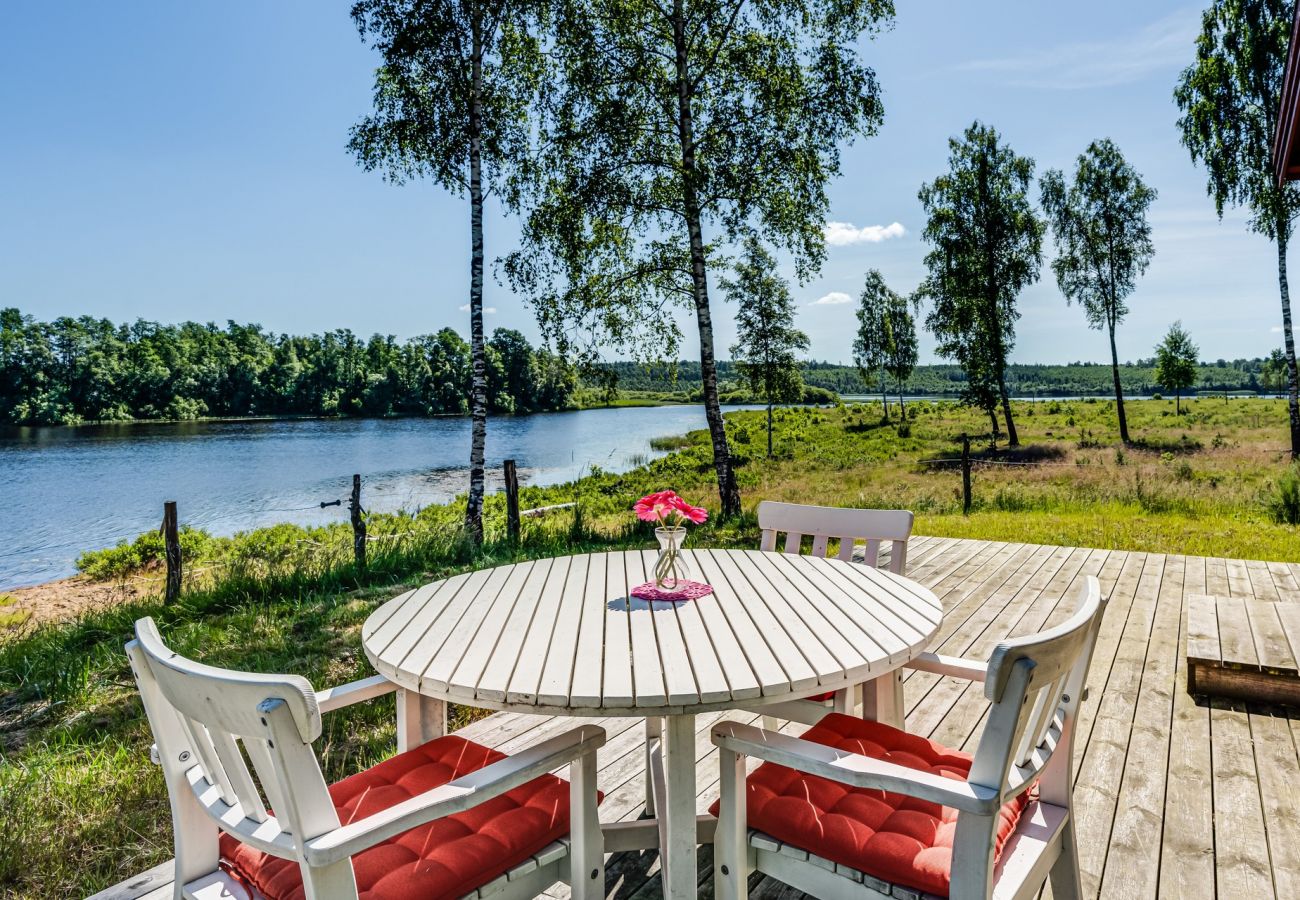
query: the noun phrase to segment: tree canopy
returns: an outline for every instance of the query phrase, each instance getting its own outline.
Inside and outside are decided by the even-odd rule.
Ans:
[[[1108,332],[1119,426],[1123,442],[1129,442],[1115,333],[1118,325],[1128,313],[1127,298],[1135,290],[1137,278],[1144,273],[1155,253],[1147,212],[1157,193],[1124,158],[1118,147],[1109,138],[1093,142],[1078,158],[1072,180],[1068,184],[1061,170],[1050,170],[1042,177],[1042,205],[1050,221],[1058,252],[1051,265],[1059,287],[1069,302],[1076,301],[1084,308],[1090,327]]]
[[[1182,326],[1181,322],[1175,322],[1155,350],[1156,364],[1155,376],[1158,382],[1176,394],[1176,412],[1180,412],[1180,397],[1182,392],[1195,384],[1197,373],[1199,349],[1192,341],[1190,335]]]
[[[738,342],[731,347],[733,364],[752,391],[766,402],[768,407],[768,456],[772,455],[772,406],[776,403],[798,401],[803,395],[804,388],[795,351],[808,349],[808,336],[794,327],[795,307],[788,286],[776,271],[776,261],[756,237],[746,240],[743,258],[735,264],[735,279],[723,279],[721,285],[728,299],[737,303]]]
[[[717,396],[715,353],[707,271],[721,264],[721,253],[757,228],[769,244],[790,254],[800,279],[818,270],[825,254],[822,232],[828,210],[825,184],[839,173],[840,148],[855,137],[874,133],[883,116],[875,74],[860,60],[860,39],[888,22],[894,10],[889,0],[776,0],[757,5],[738,0],[567,0],[554,6],[553,76],[544,109],[539,183],[519,251],[506,260],[505,271],[515,287],[531,299],[544,333],[562,348],[576,346],[581,354],[607,346],[646,359],[673,359],[681,336],[671,314],[676,307],[693,311],[699,335],[704,398],[724,515],[738,513],[740,501]]]
[[[963,395],[972,403],[992,412],[995,400],[1001,403],[1010,445],[1018,444],[1005,377],[1008,356],[1014,346],[1019,293],[1040,277],[1044,224],[1037,215],[1028,195],[1034,172],[1034,160],[1016,154],[993,128],[976,121],[958,138],[950,139],[949,170],[921,188],[919,198],[928,218],[924,236],[931,248],[924,259],[929,273],[920,292],[933,303],[926,323],[938,340],[938,353],[956,360],[966,370],[971,388]]]
[[[901,403],[901,383],[909,377],[917,362],[917,343],[914,320],[909,308],[910,300],[889,288],[879,270],[868,270],[856,313],[859,326],[853,344],[853,361],[866,385],[874,380],[878,382],[886,417],[888,413],[885,376],[893,377],[899,386]]]

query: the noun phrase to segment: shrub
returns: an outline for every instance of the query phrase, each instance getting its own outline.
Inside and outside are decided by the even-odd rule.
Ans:
[[[1296,525],[1300,524],[1300,463],[1293,463],[1282,476],[1274,487],[1273,495],[1268,500],[1268,510],[1274,521],[1283,524]]]
[[[1163,399],[1162,395],[1158,392],[1151,394],[1150,400],[1159,401]]]
[[[78,570],[96,580],[125,577],[134,573],[163,563],[165,556],[165,548],[162,536],[157,530],[141,533],[133,542],[122,541],[114,547],[82,553],[76,562]],[[213,545],[213,538],[205,531],[182,526],[178,535],[183,560],[195,560],[207,557]]]
[[[911,438],[911,425],[905,422],[899,424],[897,427],[897,433],[900,438]]]

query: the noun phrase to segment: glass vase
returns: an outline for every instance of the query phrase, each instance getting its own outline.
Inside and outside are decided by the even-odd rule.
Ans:
[[[654,571],[656,587],[666,590],[673,590],[690,580],[691,574],[686,558],[681,552],[686,532],[685,527],[659,527],[654,530],[660,548]]]

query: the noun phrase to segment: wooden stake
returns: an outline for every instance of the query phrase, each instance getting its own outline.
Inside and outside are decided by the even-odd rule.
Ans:
[[[354,474],[350,502],[350,516],[354,537],[353,543],[355,564],[358,569],[364,570],[367,564],[366,557],[366,527],[363,517],[363,511],[360,504],[361,494],[361,474]]]
[[[962,441],[962,457],[963,515],[969,515],[972,503],[971,478],[970,439],[968,434],[963,433],[961,437]]]
[[[164,501],[164,516],[161,530],[164,538],[166,570],[165,595],[164,600],[165,604],[173,603],[179,598],[182,581],[182,560],[178,532],[177,502],[173,501]]]
[[[503,462],[507,513],[507,531],[509,540],[516,543],[520,537],[519,487],[516,464],[514,460],[508,459]]]

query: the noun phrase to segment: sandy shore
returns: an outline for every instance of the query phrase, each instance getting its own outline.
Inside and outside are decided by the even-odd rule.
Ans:
[[[89,610],[137,598],[157,590],[162,578],[136,577],[123,582],[109,581],[92,581],[82,575],[29,587],[12,589],[0,593],[11,601],[0,606],[0,632],[24,628],[36,623],[69,619]]]

